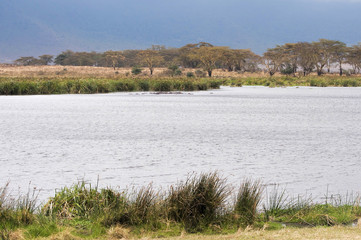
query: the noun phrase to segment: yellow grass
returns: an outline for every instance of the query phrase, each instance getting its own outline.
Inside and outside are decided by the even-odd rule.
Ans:
[[[105,77],[109,78],[119,76],[124,76],[127,74],[131,74],[131,68],[117,68],[115,69],[107,67],[100,67],[78,66],[24,66],[4,65],[0,65],[0,77],[67,77]],[[258,73],[244,73],[230,72],[220,69],[216,69],[213,73],[213,77],[261,77],[268,76],[267,74],[262,72]],[[168,68],[156,68],[154,71],[154,76],[160,76],[164,75]],[[139,76],[149,76],[150,74],[149,69],[143,67],[143,71]],[[195,72],[197,69],[182,69],[183,74],[186,75],[187,72]]]
[[[316,228],[301,228],[303,229],[289,228],[285,229],[276,231],[262,231],[264,230],[256,231],[252,230],[248,231],[240,231],[236,234],[226,235],[221,236],[213,235],[208,236],[204,235],[187,235],[180,237],[170,238],[168,239],[175,240],[234,240],[288,240],[305,240],[310,239],[310,240],[333,239],[344,239],[346,240],[361,239],[361,228],[343,227],[318,227]]]
[[[286,229],[272,231],[268,230],[253,230],[251,229],[241,230],[234,234],[224,235],[213,235],[191,234],[182,234],[181,236],[169,238],[162,238],[160,239],[177,240],[309,240],[337,240],[354,240],[361,239],[361,227],[354,227],[336,226],[334,227],[325,227],[303,228],[284,228]],[[155,239],[147,236],[139,237],[140,236],[135,237],[130,235],[128,230],[119,226],[108,229],[107,235],[105,235],[96,239],[112,240],[121,239],[144,239],[148,240]],[[78,240],[83,239],[72,234],[72,228],[66,228],[62,231],[47,238],[35,238],[38,239],[63,240]],[[22,231],[18,230],[18,231],[11,233],[9,239],[14,240],[21,240],[25,239]]]

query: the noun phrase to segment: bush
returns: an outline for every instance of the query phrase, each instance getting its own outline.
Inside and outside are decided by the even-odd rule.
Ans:
[[[69,188],[66,187],[57,192],[54,197],[49,200],[47,204],[43,208],[43,212],[48,216],[54,215],[60,218],[70,218],[79,217],[88,218],[103,215],[115,211],[122,212],[121,210],[125,209],[126,204],[127,204],[125,196],[110,189],[103,189],[99,192],[97,188],[93,188],[89,183],[89,187],[84,181]]]
[[[133,75],[137,75],[141,73],[142,71],[142,69],[136,66],[134,66],[131,71]]]
[[[187,72],[186,76],[189,78],[194,77],[195,76],[193,72]]]
[[[171,91],[172,89],[172,85],[170,81],[164,80],[158,80],[153,82],[153,89],[154,91],[158,91],[162,92]]]
[[[179,69],[177,69],[174,73],[175,76],[179,76],[182,75],[182,71]]]
[[[195,75],[198,77],[206,77],[207,74],[203,71],[198,69],[195,71]]]
[[[139,89],[139,90],[144,91],[149,91],[150,87],[150,85],[148,80],[138,80],[137,82]]]

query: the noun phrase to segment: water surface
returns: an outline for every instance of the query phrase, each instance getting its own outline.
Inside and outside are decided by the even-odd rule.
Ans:
[[[318,196],[324,195],[329,184],[329,190],[335,193],[360,192],[361,172],[361,88],[278,88],[250,87],[234,88],[224,87],[219,90],[169,95],[162,95],[135,93],[122,93],[91,95],[8,96],[0,96],[0,167],[1,185],[10,180],[12,188],[26,190],[29,184],[41,189],[41,199],[52,196],[55,189],[84,179],[95,183],[98,177],[102,186],[138,186],[152,182],[156,186],[166,186],[184,178],[188,173],[218,170],[236,185],[245,177],[261,178],[266,184],[281,183],[293,194],[313,193]]]

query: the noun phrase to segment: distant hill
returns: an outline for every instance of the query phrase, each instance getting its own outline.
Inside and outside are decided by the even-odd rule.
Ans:
[[[42,54],[57,54],[64,50],[69,49],[77,51],[97,51],[146,48],[154,44],[159,44],[171,47],[179,47],[189,43],[204,41],[217,45],[229,46],[235,48],[250,48],[257,53],[261,53],[267,49],[286,42],[313,41],[322,38],[340,40],[350,44],[355,44],[361,40],[361,14],[359,14],[361,7],[361,1],[342,0],[204,0],[78,0],[74,1],[66,0],[0,0],[0,62],[9,62],[21,56],[38,56]]]

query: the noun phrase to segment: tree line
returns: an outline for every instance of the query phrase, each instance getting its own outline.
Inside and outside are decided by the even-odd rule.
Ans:
[[[344,74],[344,64],[351,66],[350,74],[355,74],[360,73],[361,67],[361,43],[352,46],[348,46],[343,42],[334,40],[320,39],[319,41],[313,42],[306,42],[288,43],[268,49],[262,56],[256,54],[249,49],[234,49],[224,46],[215,46],[209,43],[203,42],[192,44],[188,44],[180,48],[169,48],[159,45],[153,45],[150,49],[140,50],[107,51],[102,53],[92,52],[75,52],[70,50],[64,51],[55,57],[51,55],[43,55],[38,58],[30,57],[21,57],[13,62],[18,65],[47,65],[52,64],[61,65],[111,67],[115,69],[122,67],[147,67],[152,75],[155,67],[167,67],[171,69],[176,69],[177,67],[192,68],[202,68],[210,77],[214,69],[221,68],[229,71],[248,72],[267,71],[271,77],[278,72],[283,74],[294,75],[299,72],[305,76],[315,71],[319,75],[331,72],[331,67],[337,67],[340,75]]]

